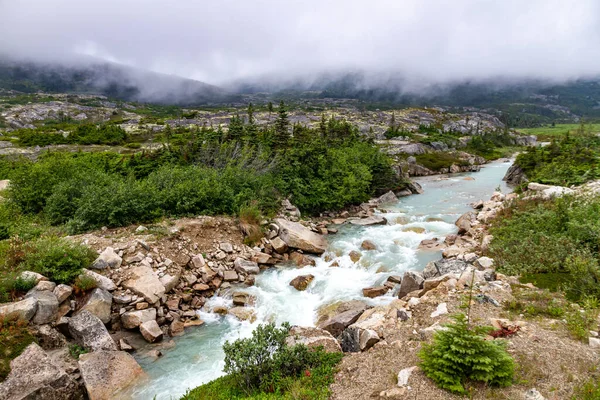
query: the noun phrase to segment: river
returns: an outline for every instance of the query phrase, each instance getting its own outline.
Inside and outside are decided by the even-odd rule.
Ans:
[[[483,167],[480,172],[430,177],[418,179],[424,190],[423,194],[401,198],[397,203],[386,206],[382,212],[388,221],[387,225],[360,227],[347,224],[340,227],[338,234],[328,236],[329,251],[316,260],[316,265],[302,268],[286,267],[274,267],[258,275],[255,286],[238,288],[256,296],[257,321],[253,324],[239,321],[230,316],[224,317],[200,311],[200,318],[206,322],[203,326],[186,329],[185,335],[174,338],[175,346],[162,349],[163,356],[156,360],[136,354],[137,360],[150,377],[122,395],[128,399],[178,399],[186,390],[221,376],[224,356],[221,347],[224,341],[250,336],[256,324],[272,321],[278,323],[286,321],[294,325],[313,326],[319,308],[335,302],[359,299],[374,305],[390,303],[393,299],[391,294],[368,300],[362,296],[362,289],[384,283],[389,275],[401,275],[408,270],[422,270],[428,262],[441,257],[441,251],[418,250],[419,243],[424,239],[441,238],[456,232],[455,221],[462,214],[471,209],[470,203],[481,199],[486,201],[498,186],[504,194],[510,191],[502,179],[511,162],[493,162]],[[378,250],[365,252],[356,265],[350,259],[349,252],[358,249],[365,238],[377,244]],[[306,291],[301,292],[288,285],[294,277],[311,273],[315,278]],[[214,297],[206,304],[232,306],[232,301],[223,297]],[[340,268],[332,268],[325,258],[329,253],[338,262]]]

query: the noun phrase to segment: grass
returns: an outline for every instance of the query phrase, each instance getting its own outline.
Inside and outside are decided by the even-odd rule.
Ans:
[[[35,339],[27,328],[27,324],[22,322],[6,321],[0,321],[0,381],[2,381],[6,378],[10,371],[10,361],[19,356],[28,345],[35,341]]]
[[[568,133],[577,133],[581,126],[580,124],[557,124],[554,126],[547,126],[532,128],[522,128],[518,129],[519,132],[528,135],[536,135],[539,141],[549,141],[556,138],[562,138]],[[597,124],[590,124],[586,125],[586,131],[594,133],[600,133],[600,124],[596,123]]]

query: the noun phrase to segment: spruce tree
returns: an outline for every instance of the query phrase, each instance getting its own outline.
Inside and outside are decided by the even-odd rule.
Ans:
[[[239,116],[240,115],[236,115],[231,118],[228,128],[228,139],[231,141],[240,141],[244,133],[244,126],[242,120]]]
[[[281,101],[278,110],[278,116],[275,122],[275,131],[274,146],[278,149],[284,149],[288,146],[290,137],[289,132],[289,120],[287,112],[285,105],[283,101]]]
[[[252,104],[253,103],[249,103],[247,111],[247,115],[248,119],[246,126],[244,127],[245,133],[245,139],[253,143],[257,138],[258,134],[258,129],[254,115],[254,108]]]
[[[515,368],[514,361],[506,350],[506,342],[499,340],[487,340],[483,338],[493,328],[487,327],[469,327],[468,318],[463,314],[459,314],[454,317],[454,323],[445,325],[446,330],[436,331],[432,344],[424,344],[418,355],[422,361],[420,366],[424,373],[440,387],[449,391],[462,394],[468,393],[464,387],[465,381],[472,381],[483,382],[490,385],[503,387],[511,385]]]

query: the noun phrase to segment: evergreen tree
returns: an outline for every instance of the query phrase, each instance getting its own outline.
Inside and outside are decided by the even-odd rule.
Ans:
[[[231,118],[228,128],[228,139],[232,141],[238,141],[242,139],[244,132],[244,125],[242,119],[238,116],[240,115],[236,115]]]
[[[247,111],[248,120],[245,129],[245,139],[251,142],[255,141],[258,135],[258,129],[254,115],[254,108],[252,104],[253,103],[249,103]]]
[[[279,149],[283,149],[288,146],[290,137],[289,132],[289,120],[286,107],[282,99],[280,103],[278,110],[278,116],[275,122],[275,131],[274,146]]]
[[[321,116],[321,120],[319,126],[319,130],[322,137],[326,137],[327,133],[327,122],[325,114],[323,113]]]

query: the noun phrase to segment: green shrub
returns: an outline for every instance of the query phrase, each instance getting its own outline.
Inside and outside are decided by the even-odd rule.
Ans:
[[[455,155],[451,153],[445,152],[431,152],[433,153],[417,154],[415,157],[417,163],[433,171],[438,171],[443,168],[449,169],[453,165],[457,165],[459,166],[469,164],[459,158]]]
[[[71,357],[77,360],[81,354],[85,354],[89,352],[86,349],[81,346],[77,344],[70,344],[69,347],[69,353]]]
[[[310,351],[305,345],[285,346],[285,340],[289,332],[289,325],[284,323],[280,329],[273,324],[257,326],[251,338],[237,340],[232,343],[227,342],[223,347],[225,354],[225,371],[227,375],[189,391],[181,400],[192,400],[273,399],[305,399],[326,400],[329,396],[329,386],[333,381],[336,365],[341,361],[342,353],[327,353],[321,347]]]
[[[27,249],[23,260],[19,266],[22,269],[34,271],[46,276],[50,280],[59,283],[70,283],[81,273],[82,269],[88,267],[98,254],[86,246],[74,243],[64,238],[52,237],[46,237],[27,244]]]
[[[424,344],[418,355],[422,360],[420,365],[425,374],[430,378],[440,387],[455,393],[465,394],[467,391],[464,386],[467,381],[483,382],[490,385],[503,387],[511,385],[514,373],[514,360],[506,351],[504,342],[497,340],[485,340],[484,336],[493,328],[479,327],[468,327],[467,317],[463,314],[454,315],[454,323],[445,325],[447,329],[435,332],[432,344]]]
[[[85,275],[79,275],[75,280],[72,285],[74,290],[76,294],[82,294],[91,290],[97,287],[98,285],[97,281],[93,278],[89,276]]]

